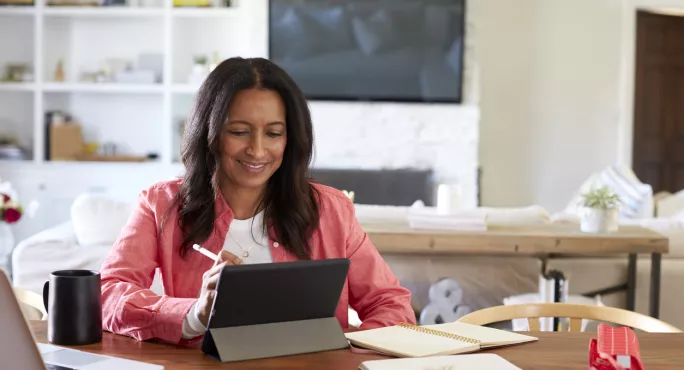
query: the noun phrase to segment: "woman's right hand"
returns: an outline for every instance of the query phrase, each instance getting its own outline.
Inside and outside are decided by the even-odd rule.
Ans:
[[[234,265],[238,265],[242,263],[242,259],[231,253],[224,250],[218,255],[218,259],[210,269],[204,273],[202,286],[196,309],[197,309],[197,316],[205,328],[207,326],[208,321],[216,294],[216,286],[220,277],[220,272],[224,266]]]

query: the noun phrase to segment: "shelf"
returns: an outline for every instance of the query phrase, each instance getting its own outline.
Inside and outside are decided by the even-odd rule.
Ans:
[[[53,169],[57,168],[60,169],[77,168],[90,169],[87,167],[92,167],[92,169],[102,168],[104,165],[114,169],[118,167],[124,170],[134,167],[141,167],[145,166],[154,167],[163,167],[175,170],[183,167],[179,165],[172,165],[164,164],[157,160],[152,160],[141,162],[116,162],[112,161],[108,162],[94,161],[41,161],[39,162],[32,159],[16,160],[4,159],[0,159],[0,167],[4,168],[13,166],[22,169]]]
[[[238,15],[238,11],[233,7],[209,7],[205,8],[197,7],[198,8],[190,7],[177,7],[172,9],[172,13],[174,17],[185,18],[204,18],[225,17],[229,16]]]
[[[151,94],[162,93],[164,87],[160,84],[142,84],[138,85],[134,84],[112,83],[51,83],[43,85],[43,91],[48,92],[82,92],[105,93],[134,94]]]
[[[0,82],[0,91],[33,91],[35,88],[35,84],[31,83],[8,83]]]
[[[119,17],[123,18],[134,17],[162,17],[165,11],[161,8],[147,8],[127,7],[123,6],[119,7],[110,6],[106,7],[82,7],[56,6],[54,7],[47,7],[43,10],[46,16],[57,17]]]
[[[0,16],[7,15],[31,15],[35,14],[35,7],[31,6],[0,6]]]

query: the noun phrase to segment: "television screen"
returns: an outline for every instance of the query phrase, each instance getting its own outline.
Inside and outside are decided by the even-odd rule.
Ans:
[[[323,100],[417,101],[422,102],[461,102],[464,40],[465,0],[270,0],[269,29],[269,58],[287,71],[302,89],[310,100]]]

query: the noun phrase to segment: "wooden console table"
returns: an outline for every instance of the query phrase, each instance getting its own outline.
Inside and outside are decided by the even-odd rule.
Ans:
[[[637,254],[651,254],[651,264],[650,315],[659,318],[661,263],[662,254],[669,252],[669,238],[648,229],[635,226],[623,226],[615,233],[592,234],[582,233],[577,225],[556,225],[493,227],[483,232],[461,232],[434,230],[415,230],[405,226],[384,226],[364,225],[364,229],[373,243],[380,253],[407,254],[468,254],[491,255],[525,255],[546,260],[556,258],[583,256],[596,257],[614,257],[620,255],[628,255],[628,278],[626,284],[585,294],[592,295],[627,290],[627,309],[634,310],[635,303]]]

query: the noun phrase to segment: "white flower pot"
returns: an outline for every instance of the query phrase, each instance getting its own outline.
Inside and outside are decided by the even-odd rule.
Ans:
[[[582,232],[595,233],[610,232],[614,232],[618,230],[618,208],[604,209],[587,208],[585,207],[580,210],[580,228]]]

